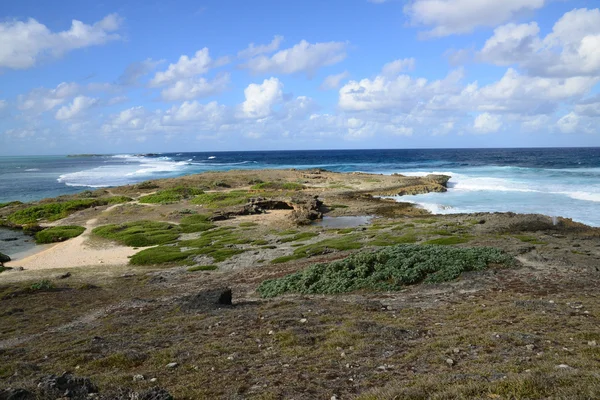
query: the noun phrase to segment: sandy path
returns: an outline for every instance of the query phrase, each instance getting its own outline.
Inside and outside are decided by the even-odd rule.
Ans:
[[[84,233],[77,237],[55,245],[47,249],[24,258],[20,260],[15,260],[5,265],[12,267],[22,267],[29,270],[34,270],[64,268],[72,268],[89,266],[108,265],[126,265],[129,257],[141,250],[129,247],[110,244],[90,246],[89,241],[92,229],[97,225],[97,219],[91,219],[86,222]],[[116,206],[113,206],[105,211],[108,211]]]

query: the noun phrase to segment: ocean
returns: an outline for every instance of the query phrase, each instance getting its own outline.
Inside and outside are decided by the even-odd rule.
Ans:
[[[600,148],[537,148],[533,149],[441,149],[351,150],[171,153],[139,155],[128,154],[77,156],[21,156],[0,157],[0,203],[17,200],[25,202],[77,192],[87,189],[132,184],[151,179],[172,177],[214,170],[281,168],[323,168],[334,171],[347,172],[358,171],[383,174],[397,173],[416,176],[432,173],[451,175],[448,192],[409,196],[402,196],[401,200],[415,203],[434,213],[446,214],[451,213],[507,211],[522,213],[537,213],[565,217],[594,226],[600,226]]]

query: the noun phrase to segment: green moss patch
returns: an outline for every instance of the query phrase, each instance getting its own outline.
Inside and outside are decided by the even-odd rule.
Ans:
[[[388,233],[384,233],[376,236],[373,240],[369,242],[370,245],[377,246],[390,246],[400,244],[406,244],[413,243],[417,242],[418,238],[414,233],[410,233],[403,235],[395,235]]]
[[[11,206],[24,204],[22,202],[18,201],[11,201],[13,202],[0,203],[0,208],[8,207]]]
[[[85,230],[85,228],[80,226],[59,226],[55,227],[51,227],[43,230],[35,234],[36,243],[41,244],[53,243],[65,241],[71,238],[77,237],[82,234]]]
[[[164,245],[143,250],[137,253],[130,258],[130,264],[135,265],[150,265],[173,264],[186,264],[186,261],[194,254],[189,251],[182,251],[181,247]],[[189,266],[190,262],[187,263]]]
[[[285,243],[299,241],[305,241],[314,237],[318,236],[318,233],[312,232],[304,232],[296,234],[290,237],[283,238],[279,240],[281,243]]]
[[[161,190],[153,194],[141,197],[139,200],[140,203],[157,204],[167,204],[176,203],[182,200],[190,198],[204,193],[204,191],[196,188],[192,188],[180,186],[175,188],[169,189]]]
[[[514,235],[512,236],[519,240],[526,243],[537,244],[547,244],[547,242],[541,241],[537,238],[532,236],[524,235]]]
[[[355,254],[343,260],[327,263],[316,264],[302,271],[277,279],[264,281],[257,290],[262,297],[274,297],[285,293],[316,294],[333,294],[350,292],[358,290],[398,290],[405,286],[420,283],[436,283],[452,280],[460,276],[462,272],[482,270],[491,264],[512,265],[514,259],[496,248],[455,248],[440,246],[407,244],[394,246],[374,252]]]
[[[191,203],[202,205],[207,208],[219,208],[244,204],[247,203],[248,199],[253,195],[245,191],[231,191],[229,192],[215,192],[205,193],[198,196],[191,200]]]
[[[96,199],[89,199],[73,200],[61,202],[56,202],[31,206],[13,213],[8,216],[8,220],[13,223],[18,225],[31,224],[40,220],[55,221],[64,218],[77,211],[93,207],[115,204],[126,202],[132,200],[128,197],[122,196],[115,196],[115,197]]]
[[[182,218],[180,225],[182,232],[186,233],[203,232],[212,229],[217,226],[211,223],[209,215],[198,214],[193,215]]]
[[[179,236],[181,232],[181,227],[164,222],[146,221],[137,221],[121,224],[114,224],[98,227],[93,230],[93,234],[97,235],[104,238],[116,241],[124,245],[132,247],[143,247],[170,243],[175,241]]]

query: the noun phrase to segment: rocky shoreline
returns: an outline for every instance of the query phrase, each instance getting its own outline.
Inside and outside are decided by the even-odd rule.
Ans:
[[[0,273],[0,393],[0,398],[18,395],[47,396],[50,390],[39,382],[82,382],[100,392],[95,398],[243,398],[486,398],[595,397],[598,392],[594,370],[598,348],[597,317],[600,255],[600,230],[562,218],[508,213],[433,215],[413,205],[380,197],[446,191],[447,176],[433,175],[421,178],[354,173],[344,174],[315,169],[216,172],[93,191],[27,204],[14,204],[0,208],[1,224],[36,231],[36,239],[58,241],[42,252],[5,265],[14,269]],[[391,287],[392,278],[361,267],[321,282],[323,275],[303,275],[309,291],[267,298],[259,290],[268,281],[295,288],[288,279],[318,266],[341,273],[351,260],[383,259],[399,252],[413,252],[421,278]],[[483,269],[470,270],[476,253],[494,255]],[[322,219],[348,221],[358,217],[362,223],[328,227],[314,222]],[[358,279],[366,279],[360,291],[345,285]],[[91,398],[90,393],[74,395],[69,398]],[[417,270],[396,276],[412,277]]]

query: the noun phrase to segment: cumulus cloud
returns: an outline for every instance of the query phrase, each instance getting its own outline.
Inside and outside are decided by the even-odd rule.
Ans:
[[[263,118],[269,116],[271,113],[273,106],[281,101],[283,97],[283,85],[277,78],[273,77],[264,80],[262,84],[251,84],[244,90],[245,100],[242,105],[242,112],[245,117],[250,118]]]
[[[20,21],[16,20],[4,22],[0,22],[0,61],[0,68],[23,69],[31,68],[44,57],[59,57],[72,50],[103,44],[109,41],[120,39],[120,35],[114,32],[119,30],[122,22],[120,17],[116,14],[110,14],[94,24],[90,25],[74,19],[69,30],[57,32],[52,32],[43,24],[31,18],[26,21]]]
[[[86,110],[98,103],[98,99],[84,96],[76,96],[73,100],[69,105],[66,105],[60,108],[55,115],[56,120],[66,120],[75,118],[79,116]]]
[[[256,45],[252,43],[244,50],[238,52],[238,58],[249,58],[257,56],[263,54],[268,54],[277,51],[285,38],[282,36],[276,35],[270,43],[265,45]]]
[[[188,123],[194,121],[200,121],[211,126],[216,127],[216,124],[223,121],[227,113],[227,109],[224,105],[220,105],[214,101],[207,104],[202,104],[196,101],[190,102],[187,101],[181,104],[171,107],[162,118],[162,123],[166,125],[176,125],[184,123]]]
[[[509,20],[520,13],[542,8],[547,0],[506,0],[502,1],[492,0],[414,0],[405,6],[404,10],[414,25],[426,26],[432,29],[424,34],[429,37],[440,37],[455,34],[462,34],[469,33],[479,27],[495,27]]]
[[[574,133],[577,131],[580,119],[578,115],[572,112],[560,118],[557,122],[557,126],[560,131],[564,133]]]
[[[524,69],[531,75],[550,77],[600,76],[600,54],[598,50],[600,46],[600,9],[575,9],[564,14],[555,24],[551,32],[544,38],[540,37],[538,24],[534,22],[527,24],[508,24],[497,28],[491,38],[487,40],[484,46],[478,54],[478,58],[482,61],[502,66],[515,64]]]
[[[170,86],[161,91],[161,98],[166,101],[190,100],[209,96],[223,92],[227,87],[230,81],[230,75],[227,73],[217,75],[214,79],[210,80],[203,78],[191,78],[179,80]]]
[[[74,83],[61,82],[55,89],[37,88],[24,95],[19,95],[17,98],[17,105],[20,110],[25,110],[33,112],[45,112],[50,110],[63,103],[78,93],[80,89],[80,85]]]
[[[207,73],[211,69],[225,64],[229,61],[225,58],[214,60],[209,56],[209,50],[207,47],[197,51],[191,58],[186,55],[182,55],[176,63],[171,63],[168,67],[166,71],[158,71],[150,82],[151,87],[157,87],[169,84],[182,79],[189,78]]]
[[[413,70],[415,66],[415,58],[407,58],[405,59],[399,59],[391,62],[384,65],[382,69],[382,75],[387,76],[395,76],[401,73],[401,72]]]
[[[346,58],[346,50],[347,44],[343,42],[328,42],[311,44],[303,39],[301,42],[290,48],[282,50],[269,57],[264,55],[261,55],[250,59],[243,67],[248,69],[254,73],[274,73],[289,74],[303,72],[312,75],[320,68],[338,63],[342,61]]]
[[[348,71],[344,71],[344,72],[337,74],[330,75],[326,77],[320,87],[321,90],[330,90],[339,88],[340,85],[343,80],[347,79],[350,75]]]
[[[501,120],[499,116],[488,113],[482,113],[477,116],[474,121],[473,127],[476,132],[484,134],[496,132],[501,128],[502,124]]]

